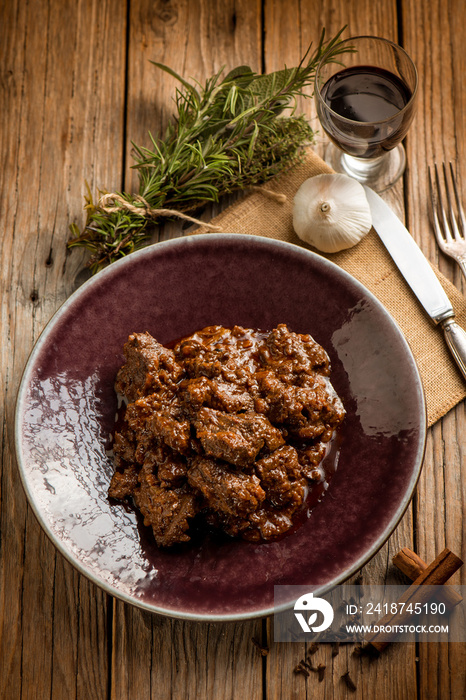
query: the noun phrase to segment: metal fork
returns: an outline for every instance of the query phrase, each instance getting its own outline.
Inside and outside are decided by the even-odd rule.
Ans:
[[[434,178],[429,167],[429,178],[430,196],[432,208],[433,225],[438,245],[442,252],[456,261],[460,267],[463,274],[466,278],[466,223],[465,214],[461,203],[452,164],[449,162],[449,176],[444,162],[442,166],[443,176],[443,188],[436,163],[434,167]],[[445,204],[442,192],[442,188],[445,193]]]

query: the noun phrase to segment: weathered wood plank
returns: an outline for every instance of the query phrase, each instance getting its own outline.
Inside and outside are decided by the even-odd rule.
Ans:
[[[124,5],[113,0],[101,2],[86,0],[81,2],[41,3],[2,3],[1,83],[3,126],[1,133],[2,166],[0,180],[3,203],[0,213],[1,223],[2,359],[5,402],[1,402],[3,450],[1,501],[0,594],[0,696],[7,698],[49,697],[68,698],[107,696],[106,596],[71,569],[46,538],[26,504],[13,455],[13,428],[15,397],[26,358],[41,329],[74,287],[74,277],[84,259],[79,253],[67,258],[65,245],[71,220],[81,221],[85,178],[93,186],[100,178],[121,187],[124,94],[125,20]]]
[[[225,65],[227,70],[242,63],[249,63],[254,70],[261,70],[261,15],[259,2],[234,1],[220,2],[191,1],[155,3],[145,0],[131,3],[130,16],[128,72],[126,190],[136,192],[138,183],[134,171],[129,170],[131,141],[141,145],[148,145],[148,131],[163,131],[174,111],[172,102],[178,82],[150,64],[150,60],[165,63],[184,77],[202,81]],[[261,621],[233,624],[210,624],[185,622],[151,615],[115,600],[114,613],[114,640],[112,666],[112,699],[135,697],[142,700],[150,697],[165,698],[262,698],[262,660],[251,640],[253,636],[261,638]],[[158,233],[162,240],[182,234],[182,222],[169,222]]]
[[[348,669],[357,685],[356,698],[414,698],[416,681],[414,665],[415,645],[394,646],[373,665],[366,659],[355,658],[351,653],[352,646],[343,649],[332,659],[330,645],[323,645],[315,656],[314,665],[321,663],[327,666],[324,681],[320,683],[314,673],[307,679],[292,672],[296,664],[305,654],[305,644],[272,644],[267,661],[267,692],[269,698],[303,698],[307,694],[317,698],[347,698],[348,690],[342,676]],[[343,37],[365,34],[374,34],[398,41],[396,3],[391,1],[373,3],[368,1],[353,3],[340,2],[329,4],[325,2],[304,3],[297,0],[284,4],[276,0],[268,0],[265,4],[265,68],[266,72],[280,68],[283,64],[296,65],[311,41],[316,45],[321,31],[325,26],[327,39],[347,24]],[[412,508],[410,507],[397,529],[384,547],[362,570],[363,581],[378,584],[400,581],[400,577],[391,565],[391,558],[403,546],[411,546],[413,534]],[[306,114],[317,132],[314,149],[323,157],[327,140],[319,125],[313,100],[302,100],[298,107]],[[401,182],[385,197],[399,215],[403,216],[403,187]],[[397,667],[396,682],[389,676],[389,669]]]
[[[195,623],[165,618],[117,604],[114,630],[112,700],[133,697],[143,700],[154,698],[165,700],[181,697],[191,700],[209,700],[213,698],[262,698],[262,658],[252,640],[253,635],[260,639],[261,622],[239,623]]]
[[[466,155],[466,142],[464,130],[464,116],[466,112],[466,97],[463,86],[466,63],[464,48],[466,37],[466,5],[459,0],[447,4],[434,0],[418,3],[415,8],[410,2],[403,2],[403,34],[421,76],[416,128],[409,132],[407,140],[408,159],[411,165],[408,178],[409,226],[412,233],[430,259],[437,263],[442,272],[461,289],[465,288],[459,268],[438,251],[430,223],[428,211],[428,166],[435,162],[454,161],[459,183],[465,201],[465,173],[460,171]],[[465,506],[464,482],[466,474],[465,408],[463,403],[434,426],[428,440],[425,460],[416,502],[417,545],[419,554],[426,560],[431,560],[446,545],[465,561],[466,545],[464,536]],[[419,647],[419,697],[424,699],[461,697],[466,686],[466,644],[426,644]],[[464,567],[451,580],[464,584],[466,580]]]
[[[249,63],[254,70],[261,70],[261,51],[260,2],[239,2],[201,1],[162,2],[154,4],[148,0],[139,0],[131,4],[128,64],[127,153],[127,167],[125,173],[125,186],[128,191],[137,191],[137,179],[135,171],[129,168],[134,162],[131,157],[132,142],[144,146],[150,146],[149,132],[156,134],[162,133],[175,112],[174,100],[176,89],[181,85],[176,79],[152,65],[150,61],[166,64],[184,78],[198,80],[202,83],[211,75],[224,67],[228,70],[243,62]]]

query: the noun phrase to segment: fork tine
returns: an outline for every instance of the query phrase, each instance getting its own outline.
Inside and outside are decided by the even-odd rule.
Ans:
[[[434,187],[432,174],[429,166],[428,173],[431,207],[433,222],[432,220],[435,235],[440,248],[443,249],[445,240],[440,223],[438,214],[439,210],[439,188],[437,167],[435,163],[434,167],[434,171],[437,187]]]
[[[437,189],[438,205],[443,225],[443,235],[444,239],[448,242],[452,242],[453,238],[450,227],[443,201],[442,193],[442,189],[440,183],[440,179],[437,164],[434,164],[435,172],[435,176]],[[450,199],[448,193],[448,186],[446,180],[446,176],[445,167],[443,164],[443,169],[445,188],[447,195],[448,202],[450,203]]]
[[[457,218],[456,217],[452,199],[451,190],[448,179],[445,163],[442,164],[442,165],[445,188],[448,206],[448,215],[446,213],[445,216],[448,216],[451,227],[452,234],[453,240],[463,240],[458,226]],[[450,163],[450,173],[453,187],[456,192],[456,188],[454,185],[454,180],[452,168]]]
[[[453,187],[458,213],[459,218],[461,222],[462,233],[463,237],[466,237],[466,220],[464,211],[460,197],[458,191],[452,163],[449,163],[450,169],[450,174],[451,180]]]
[[[443,236],[440,228],[438,216],[438,200],[435,189],[433,185],[431,167],[429,167],[428,170],[429,190],[431,207],[432,221],[435,235],[439,246],[442,247],[443,240]]]
[[[441,186],[441,178],[437,164],[428,168],[428,175],[433,228],[438,245],[442,252],[456,261],[466,278],[466,230],[465,217],[451,161],[449,167],[450,176],[448,176],[447,167],[444,162],[442,166],[443,178],[443,186]],[[461,223],[461,232],[458,224]]]

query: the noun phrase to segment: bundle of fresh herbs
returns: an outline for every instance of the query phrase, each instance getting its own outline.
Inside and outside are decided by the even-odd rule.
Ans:
[[[139,147],[133,143],[133,155],[139,178],[139,194],[99,192],[99,200],[94,203],[90,190],[86,199],[87,220],[82,233],[74,223],[68,247],[84,246],[92,252],[88,266],[94,274],[110,263],[145,245],[150,235],[150,226],[169,213],[194,211],[207,202],[218,201],[222,195],[262,184],[299,161],[304,146],[313,141],[314,133],[303,115],[295,116],[297,95],[310,96],[313,90],[303,91],[313,84],[316,67],[325,53],[327,62],[336,61],[341,53],[341,31],[327,43],[323,30],[317,48],[311,54],[311,46],[297,67],[284,69],[270,74],[259,75],[246,66],[238,66],[222,78],[223,70],[210,77],[203,86],[191,84],[168,67],[158,63],[153,64],[179,79],[182,87],[175,92],[177,115],[162,138],[149,134],[152,147]]]

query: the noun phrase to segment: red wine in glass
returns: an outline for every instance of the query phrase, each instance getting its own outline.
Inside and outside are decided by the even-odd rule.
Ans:
[[[321,97],[329,109],[324,110],[319,115],[324,129],[337,146],[348,154],[361,158],[375,158],[394,148],[404,138],[412,119],[412,108],[406,108],[412,96],[410,88],[400,77],[385,69],[367,65],[357,65],[337,72],[328,79],[321,91]]]

